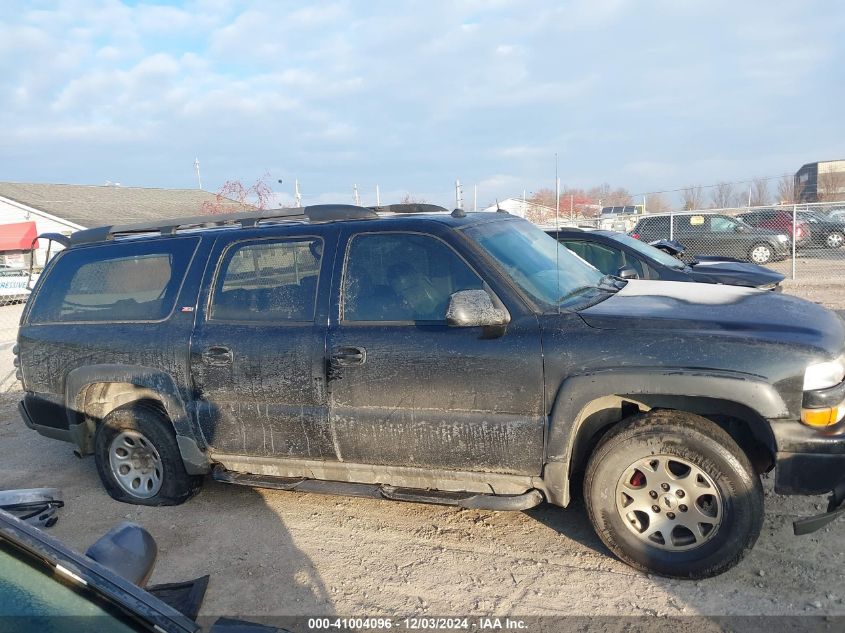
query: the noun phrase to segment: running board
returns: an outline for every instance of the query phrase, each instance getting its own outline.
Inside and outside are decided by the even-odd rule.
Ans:
[[[470,509],[483,509],[501,511],[517,511],[529,509],[542,503],[544,498],[539,490],[531,489],[521,494],[506,495],[481,494],[473,492],[452,492],[404,488],[378,484],[367,484],[299,478],[288,478],[232,472],[218,465],[213,468],[211,475],[214,480],[225,483],[255,487],[292,491],[363,497],[378,499],[458,506]]]

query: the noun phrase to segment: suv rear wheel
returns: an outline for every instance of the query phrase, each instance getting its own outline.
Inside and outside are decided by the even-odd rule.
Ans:
[[[589,515],[597,534],[614,554],[635,568],[671,577],[702,578],[717,575],[736,565],[753,546],[760,532],[763,516],[763,497],[762,486],[747,457],[727,433],[711,421],[694,415],[672,411],[657,411],[635,417],[611,431],[598,447],[589,463],[584,483],[585,497]]]
[[[119,501],[141,505],[178,505],[197,493],[201,485],[202,477],[187,475],[170,422],[158,408],[151,404],[140,402],[125,405],[116,409],[107,415],[99,426],[95,435],[95,459],[100,477],[109,495]]]
[[[771,245],[764,243],[760,243],[754,245],[749,252],[749,259],[754,263],[760,265],[768,263],[773,259],[773,251]]]

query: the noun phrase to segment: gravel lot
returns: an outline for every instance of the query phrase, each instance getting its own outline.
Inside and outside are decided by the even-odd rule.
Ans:
[[[843,525],[836,524],[809,537],[792,537],[791,520],[822,508],[823,498],[790,498],[774,495],[767,484],[767,519],[758,545],[739,567],[718,578],[700,582],[672,581],[640,574],[613,558],[593,534],[581,505],[565,510],[547,506],[519,513],[460,510],[446,507],[240,488],[208,481],[202,493],[181,507],[143,508],[113,502],[101,488],[93,460],[73,457],[70,446],[44,438],[25,428],[15,412],[15,396],[0,396],[0,481],[4,488],[54,486],[63,489],[67,504],[51,533],[81,550],[116,523],[127,518],[146,526],[158,541],[161,554],[152,582],[168,582],[212,574],[203,614],[240,616],[337,614],[350,615],[615,615],[721,615],[742,614],[845,615]]]

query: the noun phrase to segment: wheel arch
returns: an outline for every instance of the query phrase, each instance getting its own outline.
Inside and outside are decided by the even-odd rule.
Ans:
[[[569,378],[561,385],[552,408],[546,447],[546,461],[543,477],[549,500],[558,505],[568,505],[570,498],[570,483],[574,474],[585,465],[594,448],[606,432],[628,417],[654,409],[672,409],[705,417],[717,423],[731,435],[749,457],[758,472],[765,472],[774,464],[776,445],[768,419],[789,417],[786,405],[772,386],[758,378],[722,372],[715,375],[661,370],[644,370],[635,372],[606,372]]]
[[[79,368],[69,373],[65,384],[65,399],[72,437],[83,455],[93,452],[93,438],[98,424],[111,412],[119,407],[135,402],[144,401],[150,402],[159,408],[172,426],[186,470],[193,475],[208,472],[209,462],[198,441],[200,436],[196,433],[183,398],[172,376],[160,370],[139,365],[119,364],[103,364]]]

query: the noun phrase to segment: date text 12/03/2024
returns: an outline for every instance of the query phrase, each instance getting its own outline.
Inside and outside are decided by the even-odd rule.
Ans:
[[[451,618],[423,617],[391,618],[376,617],[378,618],[309,618],[308,623],[308,630],[388,630],[392,629],[405,630],[525,630],[527,625],[524,620],[505,617]]]

